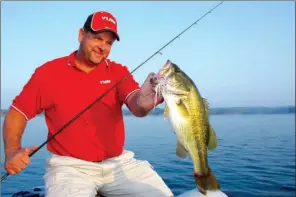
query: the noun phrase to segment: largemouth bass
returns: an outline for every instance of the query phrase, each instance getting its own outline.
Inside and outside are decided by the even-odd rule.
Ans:
[[[217,146],[217,138],[215,132],[211,126],[209,120],[209,106],[206,99],[202,98],[196,86],[190,77],[183,72],[177,65],[168,60],[157,75],[158,80],[157,91],[162,94],[165,102],[164,116],[168,118],[170,121],[177,138],[176,151],[177,156],[184,159],[189,155],[193,162],[195,182],[200,192],[206,195],[207,191],[220,190],[220,186],[215,176],[211,170],[208,163],[207,152],[209,150],[214,151]]]

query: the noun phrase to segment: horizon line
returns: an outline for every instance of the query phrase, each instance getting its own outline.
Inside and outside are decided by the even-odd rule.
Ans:
[[[221,108],[278,108],[291,107],[295,108],[296,106],[291,104],[292,105],[286,105],[270,106],[260,106],[262,105],[254,106],[229,106],[227,107],[228,106],[222,107],[210,107],[210,109]],[[156,108],[163,109],[164,109],[164,107],[156,106],[154,109]],[[6,109],[2,109],[1,107],[1,110],[7,110],[10,108]],[[123,109],[127,109],[129,108],[123,107]]]

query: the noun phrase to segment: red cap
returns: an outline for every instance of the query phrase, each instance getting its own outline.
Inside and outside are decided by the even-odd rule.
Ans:
[[[117,40],[119,41],[120,39],[117,28],[117,21],[115,17],[110,13],[105,11],[100,11],[96,12],[92,15],[91,20],[89,25],[91,30],[95,31],[95,32],[99,31],[106,30],[113,32],[115,35]]]

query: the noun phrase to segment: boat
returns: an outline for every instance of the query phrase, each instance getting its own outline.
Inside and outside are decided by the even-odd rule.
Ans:
[[[13,194],[12,197],[45,197],[45,193],[43,185],[39,187],[35,187],[28,191],[20,191]],[[206,196],[201,193],[195,188],[196,189],[189,190],[175,197],[204,197]],[[225,193],[221,191],[217,191],[213,192],[212,191],[208,191],[207,197],[228,197]],[[99,194],[95,197],[105,197],[101,195]]]

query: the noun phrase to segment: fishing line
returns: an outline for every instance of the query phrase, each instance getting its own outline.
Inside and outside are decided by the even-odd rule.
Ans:
[[[101,95],[97,98],[90,104],[75,116],[68,122],[58,130],[55,134],[51,136],[44,142],[35,150],[31,153],[30,152],[29,157],[31,157],[32,156],[46,144],[50,141],[57,135],[60,133],[68,126],[77,119],[85,112],[89,109],[96,103],[99,101],[114,88],[142,66],[157,54],[162,54],[161,51],[175,40],[175,39],[180,38],[180,36],[193,26],[195,25],[202,19],[214,10],[221,5],[224,1],[221,1],[220,3],[215,6],[198,19],[192,23],[192,24],[182,31],[176,36],[162,47],[148,58],[144,61],[138,66],[132,70],[129,74],[126,75],[118,81]],[[7,172],[5,175],[1,177],[1,182],[6,179],[9,175]]]

